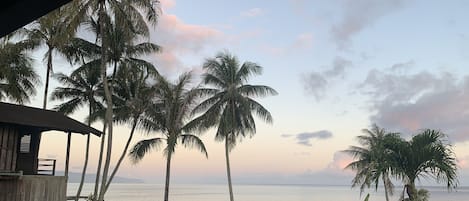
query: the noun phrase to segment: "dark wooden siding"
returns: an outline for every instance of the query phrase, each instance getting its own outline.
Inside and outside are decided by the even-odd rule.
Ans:
[[[67,188],[66,179],[64,176],[49,176],[27,175],[27,176],[4,178],[0,178],[0,201],[66,201],[66,186]]]
[[[18,152],[17,159],[16,170],[19,171],[23,171],[23,174],[28,175],[32,175],[37,174],[38,153],[39,151],[39,133],[31,131],[23,130],[20,131],[20,136],[22,136],[22,134],[27,134],[31,135],[30,145],[30,149],[28,153],[24,153]],[[18,147],[20,147],[19,144]]]
[[[16,170],[17,153],[19,134],[18,129],[15,127],[3,124],[0,124],[0,171],[7,172],[11,172]]]

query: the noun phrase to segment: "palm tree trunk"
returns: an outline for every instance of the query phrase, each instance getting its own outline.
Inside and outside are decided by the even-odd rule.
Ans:
[[[106,110],[105,120],[108,127],[108,131],[107,133],[108,137],[107,142],[107,149],[105,162],[103,170],[102,180],[100,192],[98,197],[98,201],[103,201],[105,192],[104,190],[107,182],[107,179],[110,163],[112,148],[112,141],[113,127],[112,123],[113,113],[113,109],[112,98],[106,74],[107,67],[106,69],[107,54],[106,52],[107,46],[107,42],[105,38],[105,25],[104,18],[106,14],[103,3],[100,3],[99,13],[100,29],[102,45],[101,52],[101,74],[103,81],[106,105],[107,105]]]
[[[390,189],[388,189],[388,180],[385,175],[384,173],[382,176],[384,187],[385,193],[385,197],[386,201],[389,201],[389,197],[388,192]]]
[[[120,165],[125,157],[126,154],[130,145],[131,140],[132,141],[134,133],[138,120],[138,118],[136,118],[133,123],[132,126],[129,137],[126,143],[123,151],[113,171],[110,176],[108,181],[105,187],[105,192],[107,191],[112,181],[120,166]]]
[[[409,198],[411,201],[415,201],[416,200],[417,192],[415,185],[415,183],[413,182],[409,182],[409,184],[407,186],[407,193],[409,197]]]
[[[105,136],[106,126],[105,122],[103,122],[103,133],[101,138],[101,142],[99,156],[97,169],[96,174],[95,184],[94,188],[93,201],[95,201],[97,200],[98,192],[100,177],[102,163],[104,151]]]
[[[82,191],[83,185],[85,179],[86,171],[89,159],[89,154],[90,138],[90,134],[87,134],[87,138],[85,155],[85,159],[83,168],[80,182],[75,199],[75,201],[78,201]],[[92,111],[93,105],[90,100],[89,107],[89,116],[91,116],[92,115]],[[91,119],[88,119],[88,126],[92,125],[91,124]]]
[[[80,183],[77,192],[76,196],[75,201],[78,201],[82,190],[84,181],[85,179],[86,171],[88,163],[89,158],[89,154],[90,138],[90,134],[87,134],[86,150],[85,153],[85,159],[83,168]]]
[[[164,197],[164,201],[168,201],[169,193],[170,176],[170,172],[171,160],[172,154],[170,153],[168,153],[167,160],[166,173],[165,188]]]
[[[225,140],[225,152],[226,162],[227,172],[228,182],[230,198],[230,201],[234,201],[234,199],[232,187],[231,175],[230,170],[229,153],[229,148],[228,135]]]
[[[47,103],[48,93],[48,89],[50,77],[50,73],[52,70],[52,51],[54,51],[50,48],[49,47],[47,54],[47,65],[46,76],[46,80],[44,92],[43,109],[46,109]]]

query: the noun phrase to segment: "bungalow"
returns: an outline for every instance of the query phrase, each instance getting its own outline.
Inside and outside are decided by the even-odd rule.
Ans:
[[[71,136],[72,133],[83,134],[93,134],[97,136],[101,136],[102,132],[68,117],[59,112],[0,102],[0,201],[66,201],[66,196],[67,182],[69,163]],[[51,130],[62,131],[68,135],[64,176],[55,176],[55,170],[56,160],[52,159],[38,159],[39,145],[42,132]]]

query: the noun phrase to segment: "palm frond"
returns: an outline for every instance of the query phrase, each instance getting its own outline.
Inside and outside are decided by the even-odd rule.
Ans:
[[[131,159],[133,163],[136,163],[143,159],[143,158],[149,151],[153,149],[158,150],[165,139],[161,138],[153,138],[151,139],[141,140],[132,147],[128,155]]]
[[[184,135],[180,135],[181,140],[181,144],[189,148],[196,148],[208,158],[208,154],[205,146],[201,139],[197,136],[189,134],[182,134]]]

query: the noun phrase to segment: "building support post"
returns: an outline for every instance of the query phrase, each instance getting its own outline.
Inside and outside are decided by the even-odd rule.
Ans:
[[[65,171],[64,175],[66,178],[68,182],[69,163],[70,155],[71,136],[71,132],[68,132],[67,147],[66,156]]]

